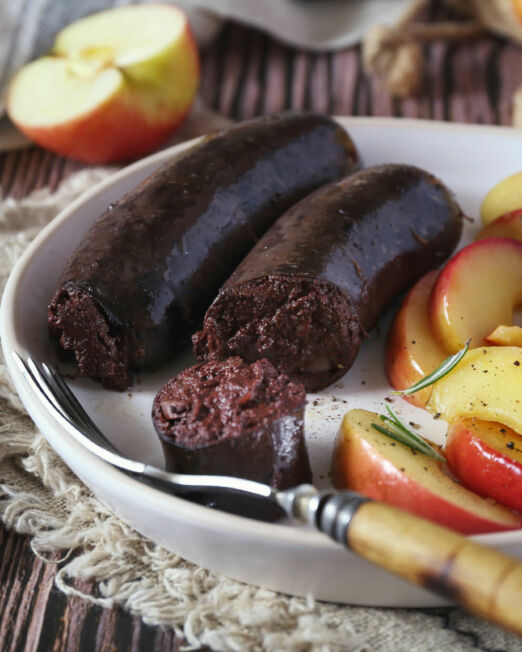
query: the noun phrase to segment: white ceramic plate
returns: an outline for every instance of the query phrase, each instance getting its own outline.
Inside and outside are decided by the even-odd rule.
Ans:
[[[86,230],[110,202],[115,201],[175,153],[186,147],[187,143],[159,153],[122,170],[72,203],[40,234],[16,266],[8,282],[1,307],[0,328],[5,357],[17,389],[30,415],[55,449],[76,474],[119,515],[147,537],[191,561],[250,583],[296,595],[314,594],[315,598],[363,605],[388,606],[437,606],[443,601],[359,559],[317,532],[285,524],[268,524],[215,511],[160,492],[137,482],[85,451],[51,417],[31,393],[12,361],[11,351],[28,352],[45,361],[55,363],[46,332],[46,307],[64,264]],[[366,165],[387,162],[400,162],[418,165],[439,176],[454,191],[466,214],[476,217],[482,197],[491,186],[506,175],[522,169],[522,132],[511,129],[389,119],[341,118],[340,122],[351,132]],[[381,411],[388,387],[383,371],[383,336],[372,332],[355,365],[343,380],[318,394],[309,396],[306,424],[307,440],[317,486],[327,486],[332,445],[342,414],[349,408],[360,407]],[[143,375],[129,393],[110,392],[85,378],[70,382],[88,412],[121,450],[133,458],[162,466],[162,454],[149,417],[153,397],[161,385],[176,371],[193,362],[188,352],[157,373]],[[522,558],[522,531],[480,536],[476,539]],[[441,438],[445,425],[398,399],[394,405],[400,413],[422,424],[434,439]],[[468,241],[478,224],[466,223],[463,243]],[[390,314],[382,320],[381,333],[385,332]]]

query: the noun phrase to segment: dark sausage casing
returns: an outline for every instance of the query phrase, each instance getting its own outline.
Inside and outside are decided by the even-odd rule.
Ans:
[[[452,195],[438,179],[417,168],[404,165],[382,165],[367,169],[318,190],[288,210],[257,244],[226,283],[205,315],[203,330],[194,336],[194,351],[200,359],[212,360],[238,355],[249,361],[264,357],[311,391],[322,389],[342,376],[352,364],[364,338],[385,308],[420,276],[446,259],[458,242],[462,227],[462,214]]]
[[[131,384],[131,369],[153,367],[170,356],[193,330],[223,282],[258,239],[285,210],[315,189],[354,170],[357,165],[357,154],[349,137],[341,127],[324,115],[288,113],[246,122],[206,138],[168,163],[105,212],[91,228],[69,261],[49,308],[49,330],[64,349],[73,351],[81,373],[101,381],[105,387],[123,389]]]

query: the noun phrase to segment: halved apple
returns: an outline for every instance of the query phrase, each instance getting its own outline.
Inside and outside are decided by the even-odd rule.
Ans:
[[[430,317],[434,332],[448,352],[454,353],[463,347],[466,340],[471,337],[471,347],[480,346],[486,337],[498,325],[512,325],[514,308],[522,303],[522,243],[506,238],[489,238],[484,240],[480,240],[460,250],[446,265],[441,273],[433,290],[430,302]]]
[[[510,238],[522,242],[522,208],[503,215],[485,225],[476,235],[475,240],[485,239],[491,237],[503,237]]]
[[[7,93],[6,108],[10,118],[31,140],[58,153],[88,162],[104,163],[137,157],[158,146],[182,120],[190,108],[199,81],[199,63],[197,49],[185,14],[176,7],[166,4],[144,4],[119,7],[88,16],[68,26],[58,34],[51,55],[43,57],[23,67],[11,81]]]
[[[482,347],[468,351],[456,367],[432,386],[432,390],[427,406],[428,410],[450,422],[459,417],[475,417],[483,420],[501,422],[522,435],[522,347],[501,346],[499,347]]]
[[[498,325],[485,339],[485,343],[489,345],[504,346],[513,346],[522,347],[522,328],[518,326],[510,326]]]
[[[439,274],[439,270],[433,270],[421,278],[406,295],[389,331],[386,349],[386,371],[390,384],[397,390],[406,389],[436,369],[444,360],[448,354],[434,335],[432,331],[429,319],[429,299]],[[418,407],[424,407],[431,392],[431,386],[404,398]]]
[[[372,423],[379,423],[378,415],[364,410],[352,410],[345,415],[336,442],[333,461],[334,483],[336,487],[355,490],[366,496],[395,506],[466,534],[471,534],[516,529],[522,527],[522,517],[469,491],[445,474],[439,462],[421,453],[417,453],[411,449],[379,433],[372,427]]]
[[[482,496],[490,497],[515,510],[522,511],[522,437],[513,430],[499,423],[467,418],[454,420],[449,426],[446,448],[446,453],[448,465],[452,472],[464,485]]]
[[[484,199],[481,208],[481,218],[483,223],[487,224],[505,214],[522,208],[522,171],[510,176],[502,180],[493,187],[488,193]]]

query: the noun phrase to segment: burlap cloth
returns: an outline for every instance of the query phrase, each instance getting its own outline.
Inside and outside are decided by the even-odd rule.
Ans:
[[[319,603],[311,599],[293,598],[242,584],[193,565],[139,535],[93,495],[55,454],[27,416],[10,382],[4,361],[0,355],[0,515],[7,527],[30,536],[35,554],[47,557],[52,551],[61,551],[62,557],[56,577],[56,586],[67,595],[81,594],[73,585],[75,579],[94,581],[97,586],[96,596],[82,595],[85,599],[107,607],[117,603],[150,624],[161,624],[172,627],[194,647],[204,643],[216,650],[327,651],[351,650],[414,651],[522,650],[520,640],[467,614],[461,609],[413,610],[374,609]],[[68,178],[53,195],[44,188],[19,201],[5,199],[0,204],[0,285],[2,290],[13,265],[39,230],[76,196],[110,173],[107,169],[83,170]]]

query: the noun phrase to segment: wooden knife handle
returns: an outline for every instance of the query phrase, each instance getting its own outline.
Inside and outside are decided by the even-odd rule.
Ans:
[[[516,559],[480,544],[443,527],[385,504],[371,501],[360,504],[353,513],[344,532],[348,547],[364,558],[416,584],[446,596],[476,614],[493,623],[522,635],[522,563]]]

